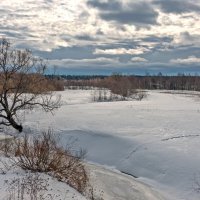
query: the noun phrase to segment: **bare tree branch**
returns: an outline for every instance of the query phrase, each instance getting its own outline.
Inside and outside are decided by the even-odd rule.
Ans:
[[[20,110],[29,109],[34,109],[35,107],[39,107],[43,108],[47,112],[52,112],[56,109],[60,107],[60,96],[55,96],[51,90],[50,84],[44,76],[45,71],[46,67],[46,63],[42,59],[36,58],[33,56],[30,50],[20,50],[12,49],[10,43],[5,39],[0,40],[0,119],[0,125],[11,126],[21,132],[23,129],[22,125],[18,123],[17,116]]]

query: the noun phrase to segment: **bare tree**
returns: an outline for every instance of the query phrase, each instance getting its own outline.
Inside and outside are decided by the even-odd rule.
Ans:
[[[11,126],[16,129],[20,132],[24,129],[20,123],[19,125],[18,116],[20,110],[28,109],[32,109],[36,107],[42,107],[46,111],[52,111],[60,106],[60,97],[53,95],[53,92],[51,92],[51,87],[48,82],[44,75],[46,65],[42,59],[37,58],[32,55],[31,51],[27,50],[19,50],[11,48],[10,42],[6,39],[2,39],[0,42],[0,125]]]

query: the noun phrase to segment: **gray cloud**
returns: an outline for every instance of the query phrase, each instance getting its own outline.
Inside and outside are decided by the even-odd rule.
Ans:
[[[180,33],[178,41],[175,41],[176,44],[177,42],[179,46],[200,46],[200,34],[196,35],[198,34],[193,34],[188,32],[187,30],[186,32],[184,32]]]
[[[91,0],[89,1],[88,2],[88,6],[89,5],[100,10],[100,17],[105,20],[119,22],[117,23],[128,24],[133,24],[139,26],[149,25],[156,24],[157,22],[158,13],[156,12],[150,4],[144,1],[132,2],[128,2],[127,4],[123,4],[122,2],[118,1],[110,0],[107,2],[102,2],[98,0],[94,1],[95,0]]]
[[[94,41],[97,39],[89,35],[84,34],[82,35],[78,35],[74,37],[79,40],[90,41]]]
[[[196,12],[200,12],[200,6],[194,3],[193,1],[189,0],[158,0],[154,1],[154,4],[159,5],[162,10],[163,11],[167,13],[179,13]]]
[[[117,10],[121,10],[122,6],[122,3],[117,1],[111,0],[110,0],[106,2],[102,2],[98,0],[90,0],[86,3],[89,5],[103,11],[108,10],[106,11]]]
[[[96,66],[104,66],[111,67],[116,66],[120,63],[119,58],[115,57],[117,58],[96,57],[98,58],[86,59],[65,59],[57,60],[59,59],[53,60],[49,60],[50,65],[55,65],[59,67],[68,68],[73,67],[75,68],[79,66],[86,66],[92,68],[94,68]]]
[[[0,37],[6,37],[18,48],[27,48],[32,50],[34,55],[42,57],[62,69],[73,71],[79,73],[87,72],[88,73],[125,72],[144,72],[154,70],[165,72],[174,72],[180,70],[199,71],[198,65],[200,53],[200,3],[196,0],[91,0],[63,1],[50,0],[32,1],[23,0],[19,1],[13,0],[2,1],[0,12]]]

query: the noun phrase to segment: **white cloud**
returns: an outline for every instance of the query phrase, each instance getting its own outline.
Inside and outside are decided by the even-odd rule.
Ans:
[[[109,65],[113,66],[113,64],[119,64],[119,58],[112,58],[98,57],[100,58],[83,59],[63,59],[59,60],[55,59],[56,60],[49,60],[50,65],[54,65],[63,67],[67,68],[69,67],[78,66],[78,67],[82,66],[105,65]]]
[[[134,49],[116,48],[118,49],[96,49],[94,52],[94,54],[99,54],[99,55],[103,54],[107,55],[105,54],[110,55],[126,55],[124,54],[137,55],[142,54],[150,50],[144,47],[138,47]]]
[[[130,60],[133,62],[147,62],[148,60],[144,58],[140,57],[134,57]]]
[[[169,62],[176,64],[198,64],[199,63],[200,65],[200,58],[193,56],[191,56],[187,58],[183,58],[173,59]]]

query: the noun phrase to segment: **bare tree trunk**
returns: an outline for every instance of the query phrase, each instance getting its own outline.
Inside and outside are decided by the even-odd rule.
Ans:
[[[23,128],[22,125],[17,124],[13,118],[12,117],[8,119],[8,120],[13,128],[14,128],[20,132],[22,132]]]

